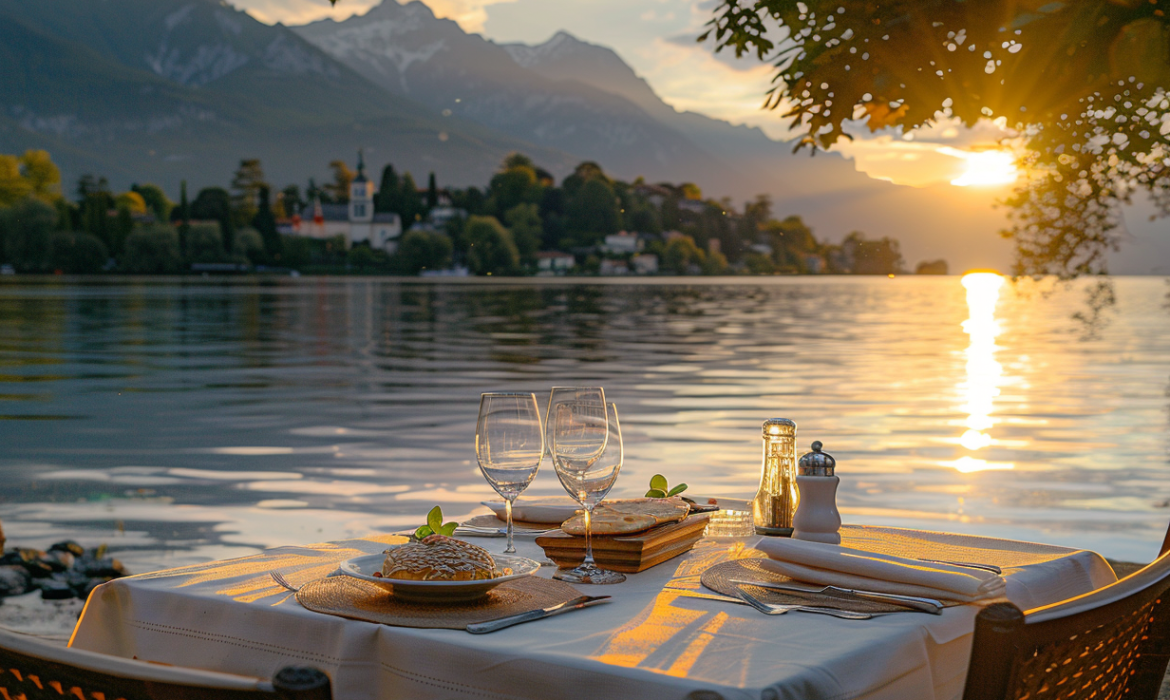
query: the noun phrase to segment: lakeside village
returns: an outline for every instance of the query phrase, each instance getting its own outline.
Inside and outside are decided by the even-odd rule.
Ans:
[[[839,245],[818,240],[798,216],[774,217],[770,200],[762,194],[736,211],[730,200],[705,199],[696,185],[614,181],[595,163],[583,162],[557,186],[554,176],[518,152],[507,157],[486,188],[439,188],[432,172],[425,188],[387,164],[376,184],[367,176],[361,153],[353,170],[342,160],[332,162],[333,180],[319,186],[310,178],[304,192],[295,184],[273,192],[258,160],[242,160],[228,188],[206,187],[190,199],[184,182],[176,203],[158,185],[135,185],[123,193],[112,193],[106,179],[85,174],[76,184],[74,200],[63,195],[59,170],[45,151],[28,151],[22,156],[0,155],[0,272],[84,274],[107,272],[144,274],[272,272],[315,274],[474,275],[553,275],[896,274],[906,272],[897,239],[870,239],[860,232],[849,233]],[[916,273],[947,274],[945,260],[919,263]]]

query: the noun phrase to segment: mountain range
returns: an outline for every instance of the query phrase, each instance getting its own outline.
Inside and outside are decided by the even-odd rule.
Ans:
[[[944,256],[955,266],[1003,266],[1006,250],[993,234],[999,221],[983,197],[948,186],[916,190],[869,178],[836,153],[798,154],[758,130],[671,108],[613,51],[560,32],[541,45],[497,44],[436,16],[422,3],[385,0],[363,15],[293,27],[266,25],[218,0],[4,0],[0,12],[0,153],[45,147],[62,166],[68,182],[88,171],[108,176],[116,187],[153,180],[176,196],[179,179],[193,187],[226,184],[240,158],[259,157],[274,185],[327,177],[332,159],[352,160],[363,146],[374,177],[385,161],[420,177],[433,170],[444,185],[484,185],[507,152],[522,151],[559,177],[583,160],[596,161],[617,178],[697,183],[707,196],[747,199],[761,192],[772,196],[777,214],[801,214],[823,238],[839,239],[852,230],[900,238],[908,261]]]

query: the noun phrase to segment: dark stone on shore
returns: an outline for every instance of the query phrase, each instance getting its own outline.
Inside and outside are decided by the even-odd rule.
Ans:
[[[35,549],[13,548],[0,555],[0,598],[39,589],[46,600],[63,599],[75,597],[85,599],[96,586],[107,581],[127,575],[124,565],[116,559],[106,556],[105,546],[85,551],[76,542],[67,541],[54,544],[46,553]]]
[[[41,561],[50,567],[54,573],[64,572],[72,567],[75,561],[74,555],[67,551],[56,551],[50,550],[42,557]]]
[[[70,540],[56,543],[50,546],[49,552],[58,552],[56,551],[67,552],[76,557],[82,557],[85,553],[85,549],[79,544]]]
[[[75,591],[65,581],[49,580],[40,582],[39,586],[42,598],[46,600],[54,600],[69,599],[76,596]]]
[[[15,566],[7,565],[5,566],[0,566],[0,597],[15,595],[20,595],[30,590],[31,578],[23,566]]]
[[[54,568],[47,563],[38,559],[39,560],[27,561],[23,564],[25,568],[33,578],[46,578],[50,576],[54,573]]]
[[[88,555],[76,561],[75,568],[92,577],[117,578],[126,575],[126,569],[118,560],[111,558],[106,558],[96,559]]]

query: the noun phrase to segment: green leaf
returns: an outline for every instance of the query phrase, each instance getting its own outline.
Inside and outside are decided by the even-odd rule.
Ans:
[[[415,538],[420,540],[434,533],[430,526],[425,525],[420,527],[416,530],[414,534]]]
[[[444,535],[449,537],[453,535],[459,523],[455,522],[450,522],[442,525],[438,531],[438,534]]]
[[[651,489],[645,493],[645,497],[652,498],[666,498],[666,492],[662,490],[658,489]]]
[[[427,524],[433,532],[438,532],[442,525],[442,512],[440,506],[435,506],[428,514],[426,520]]]
[[[688,484],[682,483],[677,485],[673,488],[667,493],[667,497],[671,497],[679,494],[685,491],[688,487]]]
[[[651,489],[658,490],[664,492],[666,492],[668,488],[668,483],[666,478],[660,474],[655,474],[650,480],[650,485]]]

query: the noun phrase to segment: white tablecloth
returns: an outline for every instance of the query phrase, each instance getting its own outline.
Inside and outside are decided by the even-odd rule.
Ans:
[[[693,552],[609,587],[580,586],[582,592],[613,594],[613,603],[479,637],[462,631],[395,628],[306,611],[266,575],[277,569],[297,583],[328,574],[340,560],[383,549],[384,537],[272,549],[255,556],[119,579],[98,588],[90,599],[70,644],[77,648],[152,661],[265,677],[288,664],[312,665],[330,673],[339,699],[504,698],[695,698],[747,698],[768,700],[943,699],[961,696],[977,607],[950,607],[938,616],[904,612],[857,622],[801,612],[767,618],[748,607],[689,596],[703,568],[749,548],[754,540],[702,540]],[[887,528],[847,528],[844,542],[864,548],[866,540],[893,538],[906,545],[937,543],[982,549],[1010,564],[1025,554],[1036,563],[1005,569],[1009,598],[1024,610],[1081,594],[1117,580],[1106,561],[1093,552],[1002,540]],[[539,549],[531,541],[517,543],[521,554],[539,559]],[[490,551],[502,551],[503,540],[481,539]]]

